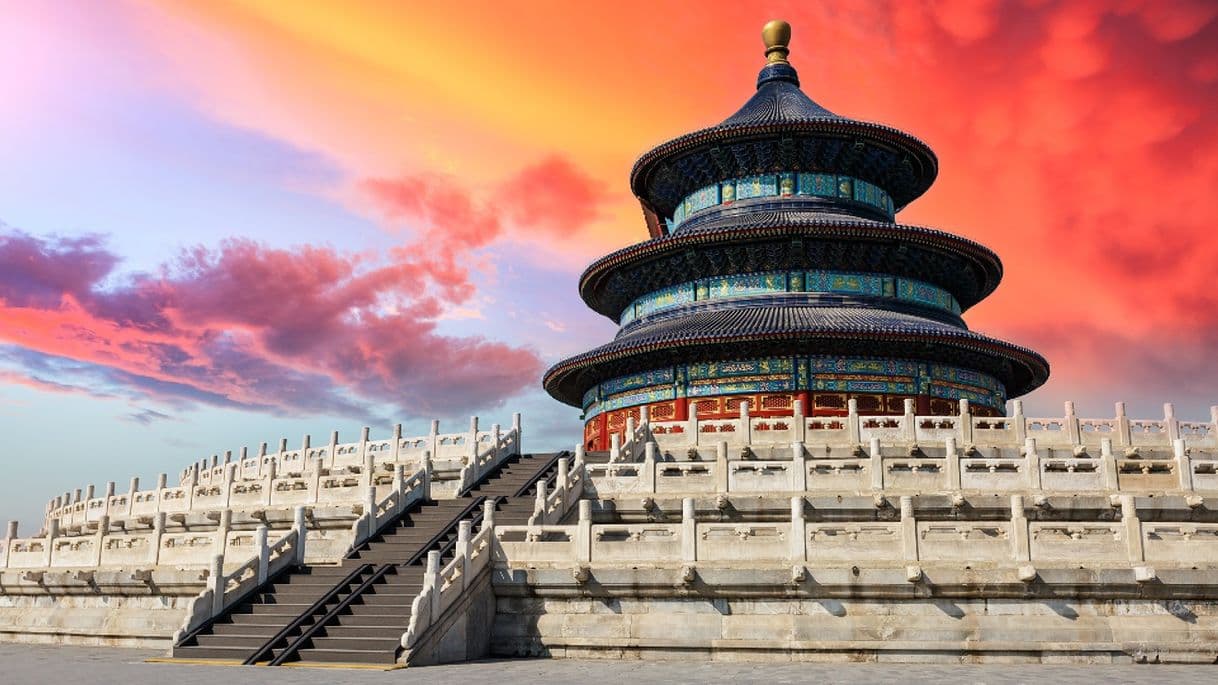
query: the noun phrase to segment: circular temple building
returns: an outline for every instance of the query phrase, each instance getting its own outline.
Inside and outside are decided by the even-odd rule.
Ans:
[[[754,417],[792,416],[798,400],[807,416],[844,416],[852,399],[861,415],[903,414],[906,399],[912,399],[919,415],[954,415],[965,398],[972,414],[1004,416],[1006,401],[1044,384],[1050,371],[1046,360],[1032,350],[970,331],[960,315],[995,290],[1003,270],[998,256],[980,244],[943,231],[897,223],[894,215],[929,189],[937,174],[937,158],[927,145],[904,131],[835,115],[803,94],[796,71],[787,61],[790,27],[776,20],[764,28],[767,62],[758,75],[756,93],[734,114],[717,125],[680,136],[645,153],[632,168],[630,187],[641,203],[651,238],[598,259],[580,276],[580,294],[589,307],[619,323],[621,329],[610,343],[556,364],[543,378],[550,395],[585,412],[584,444],[599,450],[646,406],[653,421],[734,418],[745,402]]]

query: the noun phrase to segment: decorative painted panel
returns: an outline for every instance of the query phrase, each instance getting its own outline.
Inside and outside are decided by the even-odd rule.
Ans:
[[[675,285],[639,297],[622,312],[619,322],[623,326],[656,313],[691,302],[723,298],[791,292],[837,293],[892,298],[937,308],[958,314],[961,310],[955,298],[945,290],[931,284],[911,279],[899,279],[882,274],[817,270],[813,271],[776,271],[707,278]]]
[[[637,374],[608,381],[600,386],[599,401],[592,403],[596,413],[683,397],[699,398],[741,394],[810,391],[817,393],[840,393],[844,396],[921,396],[955,401],[966,399],[979,406],[1001,412],[1005,403],[1005,388],[998,380],[986,374],[963,368],[895,359],[859,357],[851,358],[815,357],[783,357],[689,364]]]
[[[721,204],[729,204],[739,200],[758,198],[799,196],[848,199],[881,210],[890,220],[894,212],[894,205],[889,195],[881,188],[871,183],[848,176],[834,174],[782,172],[726,180],[719,184],[698,189],[689,195],[675,207],[672,218],[667,220],[669,234],[693,214]]]

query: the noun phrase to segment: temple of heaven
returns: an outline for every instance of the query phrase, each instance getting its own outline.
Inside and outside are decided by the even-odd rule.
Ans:
[[[756,92],[737,112],[719,124],[680,136],[645,153],[633,167],[629,182],[642,207],[651,238],[598,259],[580,276],[580,294],[589,307],[621,326],[612,342],[554,365],[544,376],[544,387],[556,399],[584,410],[586,447],[601,450],[645,406],[654,420],[714,419],[738,416],[744,402],[753,417],[791,416],[797,400],[810,416],[843,416],[852,398],[863,415],[901,414],[910,398],[921,416],[958,413],[963,398],[975,415],[1004,416],[1006,400],[1027,393],[1047,381],[1049,364],[1034,351],[970,331],[960,315],[995,290],[1003,273],[998,255],[978,243],[942,231],[897,223],[894,215],[929,189],[937,174],[937,157],[924,142],[900,130],[835,115],[806,96],[788,59],[790,26],[774,20],[763,29],[767,62],[758,75]]]

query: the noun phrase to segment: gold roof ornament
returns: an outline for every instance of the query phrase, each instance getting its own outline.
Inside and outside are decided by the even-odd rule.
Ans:
[[[762,30],[762,37],[766,47],[765,53],[767,58],[767,62],[771,64],[777,63],[788,64],[789,45],[791,36],[791,28],[788,22],[775,19],[766,23]]]

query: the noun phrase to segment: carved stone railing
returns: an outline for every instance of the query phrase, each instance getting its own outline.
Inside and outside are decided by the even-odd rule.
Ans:
[[[54,519],[64,534],[78,531],[108,517],[111,522],[153,517],[159,513],[208,512],[226,509],[289,508],[302,504],[359,504],[365,502],[368,487],[376,487],[381,497],[389,491],[395,468],[403,465],[409,473],[424,468],[429,470],[434,497],[452,497],[463,487],[460,482],[471,482],[520,448],[520,421],[516,414],[510,431],[502,433],[497,425],[489,432],[478,432],[476,418],[472,420],[470,433],[443,435],[434,431],[428,438],[369,441],[367,428],[361,442],[314,450],[307,448],[293,452],[281,452],[266,458],[265,468],[246,468],[246,460],[226,462],[208,470],[190,469],[183,472],[187,480],[179,486],[168,487],[166,474],[160,474],[155,489],[139,490],[139,478],[132,478],[129,491],[115,495],[113,482],[108,483],[101,497],[94,497],[94,486],[58,497],[49,504],[44,531]],[[428,449],[402,448],[402,444],[424,440]],[[452,482],[436,484],[448,473]],[[332,457],[337,452],[343,453],[337,460]]]
[[[1130,446],[1117,449],[1108,438],[1102,438],[1097,448],[1086,444],[1045,446],[1030,436],[1019,446],[959,446],[954,436],[937,443],[885,443],[875,436],[864,446],[806,445],[800,442],[730,448],[728,441],[663,451],[655,441],[646,445],[642,462],[611,461],[586,464],[586,494],[604,497],[633,493],[826,492],[925,492],[974,490],[994,492],[1218,492],[1218,448],[1194,448],[1181,437],[1165,448]]]
[[[1104,439],[1116,447],[1170,447],[1176,439],[1186,439],[1191,446],[1218,448],[1218,406],[1210,408],[1210,422],[1177,420],[1173,404],[1165,404],[1163,419],[1131,419],[1126,416],[1124,403],[1116,403],[1116,416],[1103,419],[1081,418],[1076,415],[1073,402],[1066,402],[1064,416],[1045,418],[1024,416],[1022,400],[1013,400],[1014,414],[1009,417],[972,417],[967,399],[961,401],[960,414],[952,416],[917,416],[912,400],[905,400],[903,415],[885,416],[861,416],[854,400],[850,400],[845,417],[806,416],[801,403],[796,400],[792,417],[750,418],[748,402],[741,403],[741,416],[731,419],[700,420],[695,416],[683,421],[650,421],[646,411],[642,412],[638,428],[628,419],[625,444],[610,448],[617,456],[610,461],[642,458],[641,445],[655,440],[662,448],[713,445],[726,440],[731,446],[781,445],[796,441],[812,444],[839,445],[865,444],[875,437],[886,443],[941,442],[951,436],[961,445],[1022,445],[1027,438],[1034,438],[1043,446],[1099,446]]]
[[[562,520],[584,493],[586,473],[583,448],[578,446],[573,464],[567,457],[561,457],[557,462],[557,472],[555,476],[555,487],[549,491],[545,480],[538,481],[534,511],[529,520],[530,524],[548,524],[557,523]]]
[[[407,628],[400,638],[400,645],[405,651],[415,647],[431,626],[440,620],[446,610],[453,606],[472,585],[482,572],[490,566],[494,541],[494,515],[495,501],[486,501],[480,527],[476,535],[472,534],[472,522],[468,520],[462,521],[459,525],[454,558],[442,567],[440,551],[429,551],[422,592],[413,600],[410,620]]]
[[[1218,567],[1218,522],[1191,522],[1191,505],[1172,510],[1153,508],[1152,520],[1141,521],[1134,496],[1124,494],[1087,519],[1075,511],[1058,516],[1051,503],[1037,500],[1035,513],[1027,509],[1022,495],[1011,495],[1006,519],[989,516],[971,519],[939,515],[922,518],[915,514],[913,496],[902,496],[894,509],[886,499],[877,503],[878,511],[816,509],[810,517],[808,503],[803,496],[790,497],[790,516],[787,520],[721,521],[717,510],[696,515],[694,498],[683,499],[679,521],[592,524],[592,501],[581,500],[578,524],[495,527],[495,563],[506,568],[570,567],[577,581],[586,581],[588,566],[611,567],[686,565],[692,575],[695,564],[734,567],[745,561],[750,569],[770,565],[833,565],[862,562],[906,566],[911,582],[921,578],[920,564],[957,563],[1020,566],[1020,576],[1029,583],[1036,578],[1037,568],[1074,567],[1080,563],[1135,568],[1140,582],[1154,580],[1156,568]]]
[[[17,538],[15,521],[9,524],[9,534],[0,551],[0,568],[66,568],[121,567],[144,568],[163,566],[207,568],[215,555],[222,555],[231,562],[239,562],[252,554],[248,550],[257,546],[254,529],[233,529],[234,508],[209,511],[216,517],[213,529],[173,531],[166,529],[166,517],[178,515],[162,511],[150,514],[151,528],[136,532],[113,528],[110,520],[104,516],[89,534],[66,536],[60,534],[57,520],[52,519],[47,535],[31,538]],[[359,483],[365,499],[351,508],[359,512],[358,518],[345,518],[338,521],[350,521],[350,535],[327,539],[324,531],[317,531],[322,552],[336,557],[357,544],[418,501],[429,497],[429,473],[422,469],[407,477],[400,463],[387,478],[387,485]],[[298,504],[281,503],[293,511],[293,525],[303,529],[306,518],[316,515],[318,507],[305,505],[313,499],[306,496],[306,502]],[[266,520],[266,510],[254,512]],[[286,479],[290,483],[299,479]]]
[[[273,543],[267,545],[267,529],[261,526],[256,532],[256,554],[230,570],[226,571],[225,554],[218,554],[213,557],[207,573],[207,586],[193,601],[187,612],[186,619],[172,640],[177,643],[181,638],[207,621],[221,614],[256,589],[266,583],[268,579],[287,567],[303,563],[305,551],[304,507],[298,509],[298,524]]]

